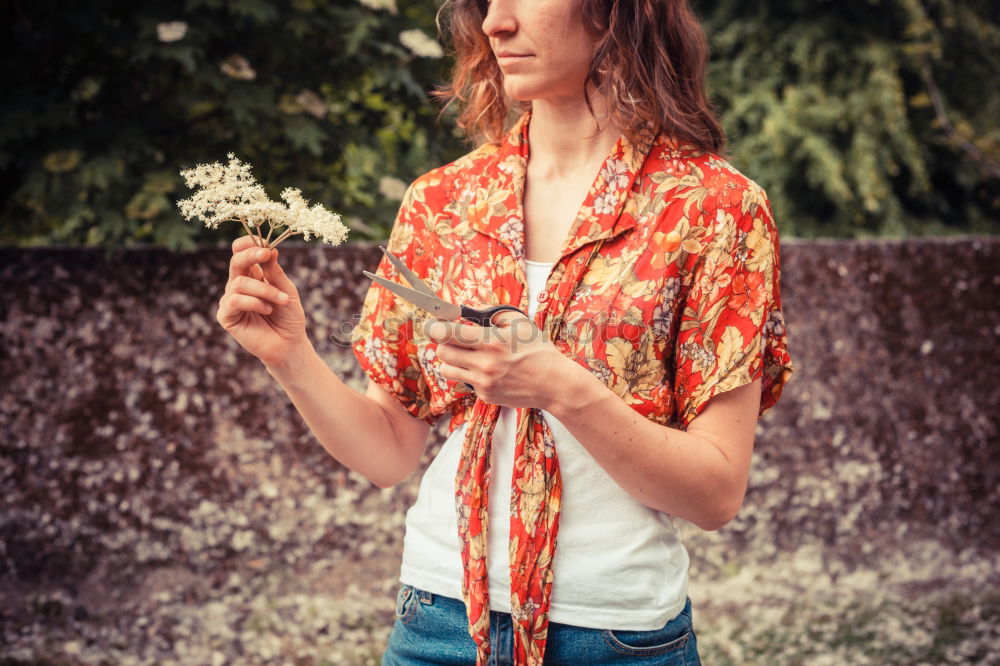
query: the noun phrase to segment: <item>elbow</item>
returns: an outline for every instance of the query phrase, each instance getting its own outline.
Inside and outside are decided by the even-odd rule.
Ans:
[[[399,485],[408,479],[419,466],[419,456],[406,456],[401,453],[381,459],[380,464],[368,465],[364,471],[356,470],[367,478],[369,482],[381,489],[388,489]]]
[[[708,494],[703,497],[700,514],[693,523],[705,531],[715,531],[730,523],[738,514],[743,504],[748,484],[748,479],[747,475],[734,474],[732,470],[727,469],[704,488]]]
[[[380,489],[392,488],[407,479],[416,467],[416,463],[411,467],[407,467],[397,464],[398,460],[391,461],[387,464],[379,464],[367,459],[359,463],[353,460],[345,460],[338,458],[324,445],[325,449],[330,456],[353,474],[361,477]]]
[[[693,521],[698,527],[706,531],[715,531],[723,527],[732,521],[738,514],[743,502],[743,495],[741,492],[738,497],[730,497],[728,498],[720,497],[709,503],[706,509],[697,521]]]
[[[396,486],[406,479],[410,474],[398,473],[393,474],[378,474],[369,476],[368,479],[371,483],[381,489],[388,489]]]
[[[368,479],[372,484],[381,489],[388,489],[394,487],[400,481],[391,479],[387,477],[374,477]]]

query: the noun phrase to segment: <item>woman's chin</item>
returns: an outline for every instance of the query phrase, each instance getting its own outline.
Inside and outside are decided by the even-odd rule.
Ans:
[[[537,99],[544,95],[538,86],[526,85],[516,82],[505,80],[504,88],[507,95],[510,99],[521,102],[528,102]]]
[[[563,82],[549,82],[548,85],[511,80],[514,77],[508,77],[504,83],[504,90],[507,97],[513,101],[522,102],[537,102],[543,100],[550,100],[555,103],[562,103],[568,101],[583,103],[584,98],[582,93],[583,85],[579,86],[581,92],[578,96],[574,94],[564,85],[559,85]]]

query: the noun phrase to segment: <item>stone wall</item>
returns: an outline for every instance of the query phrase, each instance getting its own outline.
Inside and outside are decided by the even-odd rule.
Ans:
[[[0,662],[7,664],[374,664],[390,629],[404,510],[414,498],[419,473],[397,488],[381,490],[341,467],[323,451],[267,371],[219,327],[213,317],[227,274],[228,247],[181,253],[139,249],[107,254],[101,250],[0,248],[0,493]],[[777,407],[761,418],[747,500],[738,518],[716,533],[683,526],[692,561],[691,598],[704,662],[709,664],[1000,663],[1000,596],[994,591],[1000,578],[1000,238],[967,238],[874,242],[785,240],[782,245],[782,295],[795,373]],[[301,292],[313,343],[337,374],[359,391],[367,384],[349,348],[338,343],[371,282],[360,273],[377,265],[381,253],[373,243],[331,247],[282,244],[282,264]],[[442,421],[433,431],[426,461],[446,434]]]

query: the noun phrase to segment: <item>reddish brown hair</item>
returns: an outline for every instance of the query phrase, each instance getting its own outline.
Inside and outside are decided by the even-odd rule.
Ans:
[[[721,154],[727,138],[706,94],[704,82],[709,53],[707,38],[688,0],[582,0],[582,22],[597,44],[585,83],[585,97],[591,109],[590,87],[610,100],[609,121],[621,128],[631,140],[638,141],[649,129],[668,134],[699,149]],[[482,25],[488,9],[485,0],[446,0],[440,11],[446,19],[456,59],[450,83],[432,93],[447,106],[459,102],[458,126],[473,138],[498,143],[515,113],[530,108],[530,103],[511,100],[504,92],[501,73]]]

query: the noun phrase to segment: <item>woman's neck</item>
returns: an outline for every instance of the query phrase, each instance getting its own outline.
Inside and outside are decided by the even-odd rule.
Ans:
[[[601,113],[603,107],[598,99],[591,99],[597,119],[593,116],[581,97],[577,99],[546,99],[533,101],[531,120],[528,127],[530,151],[530,171],[545,179],[557,179],[570,178],[582,171],[592,175],[595,163],[600,164],[615,144],[621,133],[619,129],[607,122]],[[598,118],[601,122],[598,132]]]

